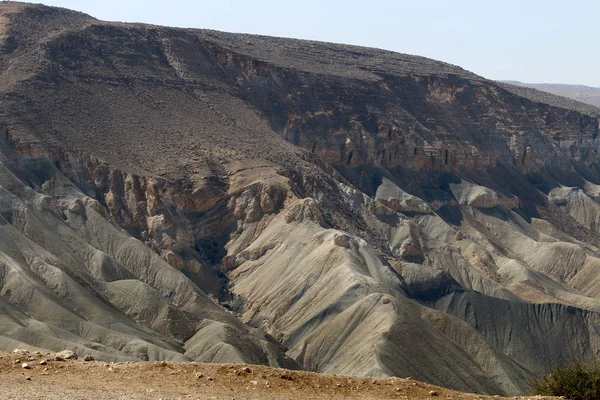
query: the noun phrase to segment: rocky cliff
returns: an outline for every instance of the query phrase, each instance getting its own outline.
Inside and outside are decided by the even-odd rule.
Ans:
[[[527,378],[571,359],[593,360],[600,352],[600,219],[597,109],[554,101],[549,104],[449,64],[423,58],[359,47],[209,31],[104,22],[67,10],[5,1],[0,7],[0,350],[68,348],[109,360],[160,359],[259,363],[322,372],[370,376],[408,376],[456,389],[509,395],[527,390]]]

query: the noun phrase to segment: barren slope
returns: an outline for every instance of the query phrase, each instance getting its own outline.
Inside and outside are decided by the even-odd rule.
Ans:
[[[452,65],[427,59],[367,48],[208,31],[103,22],[72,11],[10,2],[0,4],[2,37],[0,68],[0,349],[74,350],[110,361],[147,360],[242,362],[371,377],[407,376],[460,390],[514,395],[527,390],[526,378],[572,359],[592,360],[600,351],[600,291],[598,121],[595,109],[525,96]]]

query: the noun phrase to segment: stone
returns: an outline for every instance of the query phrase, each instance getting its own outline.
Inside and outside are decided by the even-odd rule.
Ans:
[[[334,244],[337,246],[348,248],[350,247],[351,240],[351,236],[342,233],[338,233],[334,235]]]
[[[42,360],[38,363],[41,365],[47,365],[48,363],[48,361],[44,359],[45,360]]]
[[[434,396],[434,397],[439,395],[437,391],[433,390],[432,389],[429,393],[429,396]]]
[[[21,367],[24,369],[31,369],[31,366],[27,363],[22,363]]]
[[[423,257],[423,251],[418,239],[411,236],[406,239],[406,240],[402,242],[399,252],[399,256],[403,258],[410,257]]]
[[[77,355],[72,351],[68,350],[64,350],[60,352],[59,352],[54,355],[54,360],[57,361],[62,361],[74,359],[77,359]]]
[[[85,355],[83,360],[87,362],[94,361],[94,357],[88,354],[89,355]]]

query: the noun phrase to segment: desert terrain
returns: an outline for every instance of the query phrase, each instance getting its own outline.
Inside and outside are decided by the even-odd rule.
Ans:
[[[304,396],[403,396],[411,390],[424,397],[432,390],[401,380],[406,377],[455,391],[514,397],[528,393],[528,379],[573,360],[592,361],[600,352],[600,110],[593,105],[486,79],[455,65],[416,56],[357,46],[204,30],[109,22],[66,9],[14,2],[0,2],[0,350],[53,353],[67,349],[99,362],[50,363],[58,371],[45,375],[37,365],[26,371],[6,357],[6,390],[61,389],[52,382],[69,382],[67,390],[94,390],[96,396],[130,390],[121,396],[149,396],[148,387],[126,383],[157,379],[167,392],[155,396],[183,396],[179,383],[218,391],[205,396],[225,396],[225,376],[239,383],[237,396],[281,390],[284,397],[305,386]],[[280,381],[275,368],[292,369],[307,380]],[[249,363],[265,377],[250,378],[232,372]],[[199,372],[215,380],[192,379]]]
[[[77,360],[53,361],[53,354],[19,353],[0,353],[0,371],[3,381],[0,391],[0,397],[7,400],[28,399],[70,400],[89,399],[167,400],[192,399],[198,400],[267,399],[279,400],[290,399],[355,399],[359,400],[390,399],[499,399],[499,396],[484,396],[453,391],[416,381],[410,377],[373,379],[302,372],[254,365],[158,362],[131,362],[111,363]],[[520,399],[551,399],[551,397],[529,396]],[[22,367],[23,363],[28,364],[28,370]]]

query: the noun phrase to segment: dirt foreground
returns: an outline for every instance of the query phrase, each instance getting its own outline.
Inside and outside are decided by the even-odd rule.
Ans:
[[[498,399],[498,396],[486,396],[456,392],[415,381],[409,378],[393,378],[373,379],[319,374],[250,365],[154,362],[124,363],[111,363],[77,360],[55,361],[52,354],[0,353],[1,399],[90,399],[94,400],[115,399],[227,399],[419,399]]]

